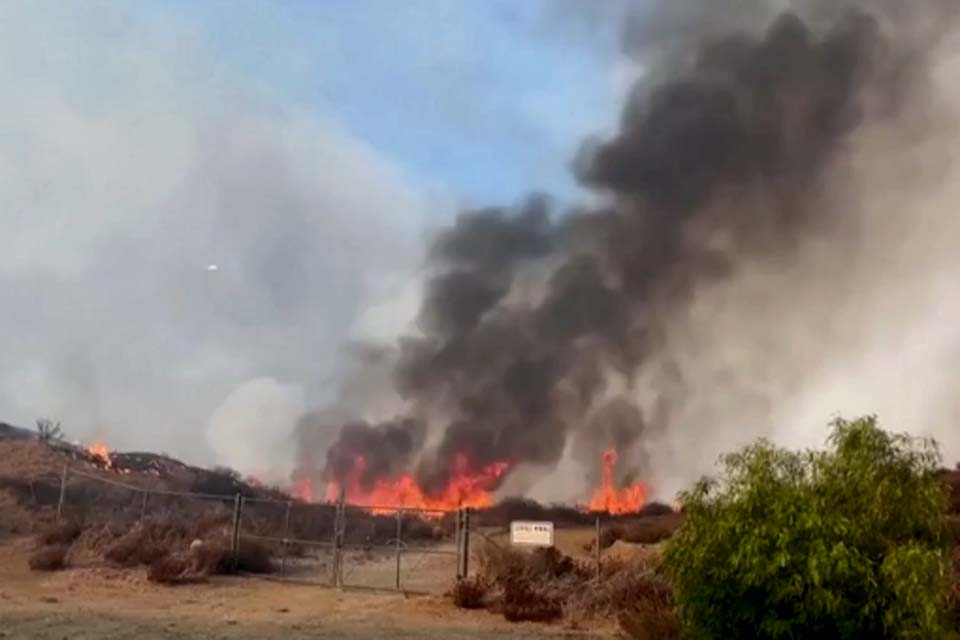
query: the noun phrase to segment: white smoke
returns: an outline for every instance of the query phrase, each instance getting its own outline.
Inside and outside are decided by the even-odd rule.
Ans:
[[[294,427],[306,407],[302,388],[295,385],[285,385],[269,378],[249,380],[235,389],[211,415],[205,430],[206,439],[218,462],[266,483],[286,485],[295,466],[295,443],[292,436]]]

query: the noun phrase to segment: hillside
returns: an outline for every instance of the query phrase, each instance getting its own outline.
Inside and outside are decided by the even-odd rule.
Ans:
[[[88,482],[106,487],[113,483],[159,492],[194,493],[229,496],[237,494],[257,498],[275,497],[285,499],[286,495],[277,489],[267,488],[242,479],[234,472],[223,469],[205,469],[188,465],[168,456],[141,452],[96,454],[64,442],[45,443],[37,439],[31,432],[6,425],[0,431],[0,533],[29,533],[49,523],[54,514],[59,496],[60,480],[65,466],[74,477],[82,478]]]

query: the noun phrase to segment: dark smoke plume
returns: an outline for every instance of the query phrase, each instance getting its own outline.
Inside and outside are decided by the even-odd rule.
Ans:
[[[743,263],[784,260],[804,238],[857,232],[844,215],[848,205],[827,198],[825,177],[841,175],[851,136],[867,120],[898,119],[924,87],[925,59],[914,40],[902,39],[890,15],[908,3],[876,2],[864,10],[797,2],[798,12],[776,16],[758,33],[756,16],[772,16],[767,2],[656,2],[625,21],[624,44],[630,54],[649,56],[652,49],[672,49],[634,90],[615,137],[586,144],[575,165],[580,182],[602,196],[604,206],[555,217],[545,199],[535,198],[513,209],[490,209],[466,213],[436,239],[429,254],[431,273],[419,320],[422,334],[402,339],[394,372],[396,387],[414,415],[378,425],[349,422],[326,454],[326,474],[337,479],[348,470],[351,456],[360,452],[370,461],[369,474],[390,474],[414,464],[427,490],[445,483],[451,458],[462,452],[476,469],[495,461],[550,466],[558,462],[571,441],[581,456],[595,460],[607,446],[632,447],[670,423],[671,414],[690,394],[680,374],[646,414],[611,381],[630,381],[651,355],[670,362],[666,331],[701,288],[734,276]],[[440,430],[435,447],[421,451],[427,431]],[[924,3],[923,16],[946,4]]]

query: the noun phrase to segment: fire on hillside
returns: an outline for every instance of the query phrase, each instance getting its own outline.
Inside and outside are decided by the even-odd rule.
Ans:
[[[95,463],[102,468],[110,470],[115,468],[111,455],[110,449],[101,441],[96,441],[87,447],[86,446],[86,451],[92,458]]]
[[[355,455],[351,470],[342,481],[329,480],[321,491],[317,491],[310,477],[304,476],[297,479],[292,490],[296,497],[306,502],[318,501],[330,504],[337,502],[342,494],[346,504],[369,508],[372,513],[385,513],[398,508],[444,511],[465,507],[482,509],[495,505],[494,492],[511,466],[507,461],[493,463],[478,470],[471,469],[468,456],[461,454],[454,457],[448,481],[437,491],[427,491],[412,473],[403,473],[394,477],[377,479],[372,486],[364,486],[361,480],[367,468],[367,460],[361,455]],[[585,511],[621,515],[640,512],[646,504],[647,486],[641,482],[617,487],[614,474],[619,455],[614,448],[603,453],[602,485],[595,490]]]
[[[446,511],[461,507],[482,508],[492,506],[494,501],[492,493],[510,466],[508,462],[497,462],[476,470],[472,469],[467,456],[461,454],[454,457],[451,474],[448,481],[440,491],[432,492],[425,490],[412,473],[404,473],[392,478],[381,478],[368,488],[360,480],[367,468],[367,460],[361,455],[355,456],[351,470],[342,481],[331,480],[327,482],[323,494],[323,502],[335,503],[342,492],[345,502],[353,505],[370,507],[374,513],[384,512],[399,508]],[[295,494],[306,502],[315,500],[314,488],[309,478],[302,478],[296,483]]]
[[[618,488],[614,480],[614,471],[619,456],[615,449],[609,449],[603,455],[602,480],[602,486],[596,490],[589,505],[589,510],[595,512],[608,513],[612,515],[620,515],[640,512],[646,503],[647,486],[641,482]]]

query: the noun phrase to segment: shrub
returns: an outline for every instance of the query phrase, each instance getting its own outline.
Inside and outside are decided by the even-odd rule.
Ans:
[[[609,560],[604,562],[600,581],[584,575],[570,585],[572,591],[565,599],[564,610],[568,617],[576,619],[611,619],[624,612],[631,612],[645,605],[648,600],[660,602],[662,600],[668,605],[672,606],[672,590],[669,582],[641,562],[633,561]]]
[[[67,557],[68,547],[64,545],[56,545],[39,548],[29,557],[28,561],[30,569],[36,571],[58,571],[67,567],[66,555]]]
[[[37,542],[41,545],[47,546],[56,545],[69,545],[76,541],[83,531],[83,525],[79,522],[70,520],[57,523],[42,531],[37,536]]]
[[[153,562],[149,567],[147,574],[148,580],[155,583],[171,585],[185,583],[188,579],[189,562],[184,558],[174,555],[168,555],[160,558]]]
[[[488,585],[478,576],[463,578],[457,581],[453,588],[452,595],[455,606],[462,609],[482,609],[485,605],[485,599],[488,592]]]
[[[651,515],[631,521],[619,523],[602,530],[600,540],[601,548],[608,548],[619,540],[630,543],[639,544],[656,544],[670,538],[682,524],[683,516],[672,512],[669,514]]]
[[[204,575],[222,575],[240,572],[263,574],[273,573],[276,569],[270,548],[258,540],[246,539],[241,540],[235,564],[231,541],[225,536],[220,536],[206,541],[192,552],[195,569]]]
[[[672,587],[665,580],[652,578],[637,584],[629,593],[633,601],[620,607],[617,619],[623,636],[632,640],[676,640],[682,637],[682,623],[675,607]]]
[[[142,528],[137,527],[107,545],[103,552],[104,558],[122,567],[131,567],[139,565],[149,565],[172,551],[171,547],[161,545],[146,536]]]
[[[936,476],[938,453],[934,443],[882,431],[872,416],[851,422],[835,421],[826,452],[790,452],[763,441],[723,458],[724,471],[719,480],[704,480],[682,497],[688,520],[667,546],[665,562],[673,578],[681,614],[694,636],[705,640],[732,638],[939,638],[943,632],[945,557],[944,535],[945,493]]]

